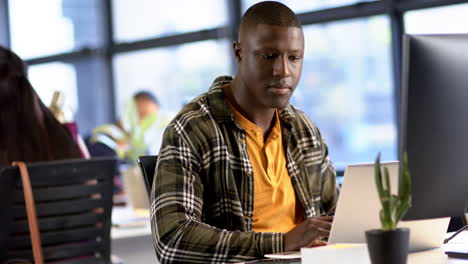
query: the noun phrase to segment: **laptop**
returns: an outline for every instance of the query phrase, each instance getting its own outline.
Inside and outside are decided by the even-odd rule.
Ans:
[[[346,168],[342,185],[328,242],[329,244],[338,243],[366,243],[365,234],[366,230],[382,228],[379,217],[381,206],[376,187],[374,177],[374,164],[360,164],[356,165],[351,165]],[[450,218],[442,218],[406,221],[400,221],[398,227],[405,227],[410,229],[410,238],[409,247],[410,252],[426,250],[441,247],[443,243],[449,224]],[[386,162],[381,164],[389,169],[392,192],[396,194],[398,190],[399,170],[399,162]]]

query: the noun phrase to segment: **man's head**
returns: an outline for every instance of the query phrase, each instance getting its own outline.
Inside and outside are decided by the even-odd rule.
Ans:
[[[157,112],[159,108],[159,102],[155,96],[151,93],[147,91],[140,91],[134,95],[134,98],[138,114],[140,120],[142,120],[149,115]]]
[[[287,105],[291,96],[299,81],[301,75],[304,51],[304,38],[301,24],[294,12],[286,6],[277,2],[268,1],[256,4],[249,8],[242,17],[239,29],[238,41],[233,46],[236,60],[238,64],[238,69],[236,80],[238,84],[234,93],[243,101],[244,105],[250,105],[254,108],[281,108]]]

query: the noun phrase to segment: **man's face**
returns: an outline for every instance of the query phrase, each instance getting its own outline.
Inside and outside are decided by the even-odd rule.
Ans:
[[[295,27],[289,27],[260,24],[245,30],[241,33],[240,43],[234,45],[234,49],[238,65],[238,76],[243,84],[240,86],[243,91],[237,91],[245,104],[251,105],[252,109],[259,108],[282,108],[286,106],[300,79],[302,69],[304,50],[304,38],[302,29]]]
[[[146,99],[136,99],[135,101],[138,114],[139,118],[139,120],[143,120],[146,117],[158,111],[158,107],[157,104],[156,104],[150,100]]]

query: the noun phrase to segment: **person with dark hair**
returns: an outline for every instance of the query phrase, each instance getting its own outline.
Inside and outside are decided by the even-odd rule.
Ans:
[[[159,150],[163,133],[168,121],[160,110],[160,104],[156,96],[148,90],[142,90],[135,93],[132,97],[132,102],[128,105],[122,120],[123,127],[127,135],[127,146],[124,154],[127,165],[122,171],[124,192],[126,193],[130,206],[136,209],[140,208],[145,209],[149,209],[148,197],[145,188],[144,182],[137,164],[137,160],[140,156],[149,155],[156,155]]]
[[[185,106],[167,127],[155,169],[155,175],[151,197],[151,219],[154,244],[160,263],[215,263],[238,262],[261,258],[266,254],[297,250],[303,247],[324,245],[329,233],[339,191],[336,182],[336,173],[328,155],[328,149],[316,125],[301,111],[289,104],[289,100],[300,79],[304,53],[304,36],[301,24],[294,12],[281,3],[269,1],[256,4],[248,9],[241,19],[238,41],[233,44],[233,51],[238,65],[236,77],[222,76],[217,78],[207,93],[201,95]]]
[[[134,100],[139,101],[147,101],[152,103],[157,106],[161,105],[160,104],[159,101],[151,92],[147,91],[141,91],[139,92],[138,92],[133,96]]]
[[[42,102],[33,88],[27,78],[27,70],[23,61],[13,52],[5,48],[0,46],[0,167],[11,166],[12,161],[20,161],[31,162],[56,160],[76,158],[80,158],[80,152],[72,137],[64,126],[60,124],[46,106]]]
[[[129,143],[127,157],[131,162],[136,164],[136,160],[139,156],[146,155],[155,155],[159,150],[163,132],[168,122],[164,116],[160,113],[160,104],[155,95],[148,91],[143,90],[133,94],[133,100],[137,116],[136,120],[127,120],[126,127],[129,137]]]

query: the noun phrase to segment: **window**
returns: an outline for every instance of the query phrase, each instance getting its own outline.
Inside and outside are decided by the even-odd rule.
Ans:
[[[122,114],[122,110],[125,104],[129,102],[135,92],[142,90],[148,90],[154,93],[158,98],[161,104],[161,108],[168,116],[172,116],[178,112],[183,106],[196,96],[207,91],[216,76],[230,74],[230,60],[229,56],[230,46],[228,40],[208,40],[205,41],[170,47],[146,50],[121,54],[117,55],[114,62],[116,83],[117,109],[118,114]]]
[[[468,33],[468,15],[468,4],[461,4],[457,5],[454,5],[442,7],[418,10],[407,12],[404,17],[405,27],[406,33],[413,34],[435,34],[458,33]]]
[[[196,1],[188,0],[166,1],[142,0],[114,0],[113,3],[115,40],[120,42],[140,40],[146,38],[154,38],[154,37],[218,27],[226,24],[228,16],[226,8],[226,1],[212,0]]]
[[[232,73],[233,60],[231,48],[230,32],[232,17],[261,0],[239,0],[242,10],[231,9],[231,0],[178,1],[142,0],[0,0],[0,43],[11,42],[11,49],[30,64],[30,80],[44,102],[49,105],[54,90],[63,90],[66,94],[66,107],[77,113],[77,120],[85,133],[103,122],[112,122],[120,117],[126,104],[135,92],[145,89],[154,93],[161,101],[163,110],[170,118],[195,96],[205,92],[216,76]],[[298,14],[328,9],[313,24],[305,25],[306,49],[302,79],[291,101],[308,115],[320,128],[330,148],[330,155],[339,170],[349,163],[372,162],[380,150],[383,160],[394,160],[397,156],[396,102],[393,80],[393,67],[400,69],[393,65],[391,46],[399,53],[400,46],[391,39],[391,23],[404,24],[407,33],[468,33],[467,24],[468,3],[454,5],[450,0],[434,1],[435,8],[427,8],[427,0],[412,0],[407,3],[403,0],[388,1],[388,7],[380,0],[280,0]],[[402,22],[399,16],[387,16],[395,9],[404,13]],[[113,38],[107,42],[107,28],[113,28]],[[215,40],[211,40],[214,32],[219,32]],[[208,29],[209,35],[197,32]],[[398,26],[392,34],[400,34]],[[109,3],[112,10],[106,9]],[[105,16],[110,15],[112,22]]]
[[[99,26],[102,22],[98,18],[98,4],[102,1],[98,0],[53,0],[43,1],[27,0],[19,1],[9,0],[9,6],[11,33],[11,47],[21,58],[25,59],[44,56],[76,50],[86,47],[95,47],[100,43],[103,34],[99,30]]]
[[[78,106],[77,85],[75,68],[71,64],[67,64],[58,62],[50,63],[30,66],[28,69],[28,77],[33,87],[45,105],[50,106],[54,91],[62,91],[64,94],[64,110],[71,114],[76,113]],[[73,115],[68,117],[73,118]]]
[[[332,8],[347,5],[354,4],[360,2],[369,2],[374,0],[310,0],[306,1],[288,0],[280,0],[277,2],[282,2],[290,8],[296,13],[301,13],[318,10],[319,9]],[[244,12],[251,6],[264,0],[242,0],[242,7]]]
[[[378,152],[382,152],[382,160],[394,160],[397,155],[397,149],[396,142],[397,138],[394,114],[393,92],[391,76],[390,34],[388,18],[382,16],[316,25],[305,26],[305,55],[301,81],[292,98],[291,103],[305,112],[319,127],[329,147],[331,157],[338,169],[343,169],[348,163],[372,162]]]

